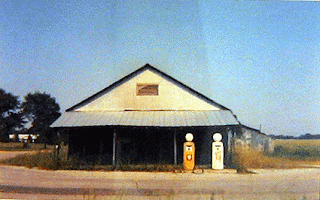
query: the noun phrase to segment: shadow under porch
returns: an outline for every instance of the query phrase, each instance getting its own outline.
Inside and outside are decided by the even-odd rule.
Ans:
[[[183,160],[183,145],[186,133],[192,133],[194,136],[194,141],[196,149],[196,165],[211,167],[212,154],[212,135],[217,132],[223,134],[223,139],[225,154],[225,164],[228,165],[228,143],[230,146],[230,133],[235,132],[232,128],[226,126],[202,127],[142,127],[120,126],[103,126],[99,127],[82,127],[69,129],[68,134],[69,138],[69,155],[78,157],[83,163],[97,163],[107,165],[136,164],[182,164]]]

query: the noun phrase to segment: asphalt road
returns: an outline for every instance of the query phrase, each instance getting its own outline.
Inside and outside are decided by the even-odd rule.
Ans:
[[[320,168],[285,169],[279,170],[266,169],[264,170],[253,170],[257,174],[236,174],[234,170],[206,171],[202,174],[184,173],[123,172],[99,172],[77,171],[50,171],[11,166],[0,165],[0,198],[31,199],[315,199],[320,200]]]
[[[29,169],[22,167],[0,166],[0,198],[15,198],[15,194],[18,198],[24,197],[29,198],[45,197],[52,198],[64,198],[66,199],[89,196],[94,196],[94,199],[112,197],[131,198],[158,198],[167,197],[179,199],[193,196],[199,199],[260,199],[320,199],[320,168],[275,170],[255,170],[258,174],[236,174],[232,171],[206,172],[202,174],[182,173],[162,173],[140,172],[98,172],[76,171],[49,171],[33,169]]]

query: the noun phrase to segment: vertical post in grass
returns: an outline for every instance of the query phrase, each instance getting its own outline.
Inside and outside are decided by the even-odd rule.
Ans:
[[[114,169],[116,166],[116,136],[117,138],[116,128],[114,128],[113,135],[113,154],[112,165]]]
[[[174,131],[174,165],[177,165],[177,138],[176,140],[177,135],[177,131],[175,129]]]
[[[60,159],[59,154],[61,147],[59,144],[55,146],[54,155],[54,168],[57,169],[60,167]]]

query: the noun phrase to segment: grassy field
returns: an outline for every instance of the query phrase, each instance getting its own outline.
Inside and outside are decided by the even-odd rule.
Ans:
[[[274,153],[270,155],[274,157],[288,158],[296,160],[319,160],[320,158],[320,140],[275,140],[275,146]]]

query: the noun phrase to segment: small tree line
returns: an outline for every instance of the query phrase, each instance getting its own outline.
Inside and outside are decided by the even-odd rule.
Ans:
[[[29,93],[25,96],[21,102],[18,97],[9,92],[6,92],[4,89],[0,88],[0,142],[9,142],[9,135],[12,134],[18,135],[20,133],[25,133],[39,135],[39,140],[45,144],[49,143],[53,143],[55,138],[54,133],[50,126],[61,114],[59,105],[56,101],[51,95],[44,92],[43,93],[39,92]]]
[[[315,135],[308,133],[298,136],[294,136],[282,135],[268,135],[271,137],[275,139],[288,139],[303,140],[318,139],[320,139],[320,134],[313,134]]]

